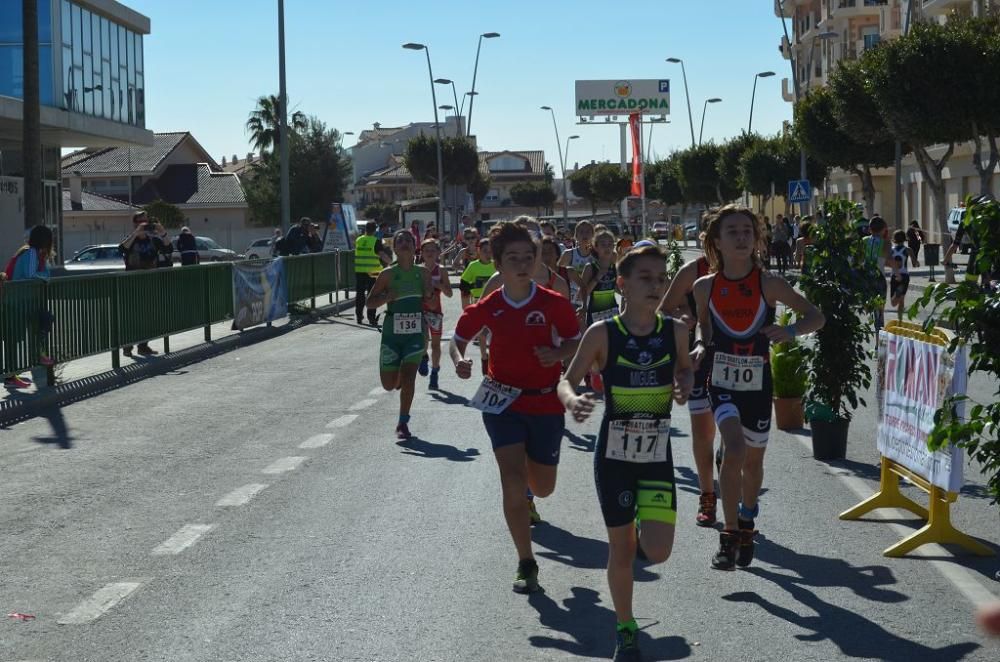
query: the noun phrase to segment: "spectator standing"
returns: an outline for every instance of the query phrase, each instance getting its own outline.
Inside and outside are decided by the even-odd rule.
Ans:
[[[43,225],[36,225],[30,231],[27,244],[19,249],[9,262],[3,274],[3,280],[16,281],[36,278],[49,279],[48,262],[53,252],[53,235],[51,229]],[[40,337],[39,364],[46,366],[55,364],[48,351],[48,336],[51,331],[53,318],[49,310],[42,309],[38,310],[38,330]],[[21,389],[30,387],[30,381],[15,374],[4,375],[4,386],[13,389]],[[16,334],[12,333],[9,337],[13,338]]]
[[[356,320],[358,324],[362,324],[362,314],[365,309],[365,304],[368,294],[382,270],[382,262],[380,255],[384,251],[381,240],[377,238],[375,221],[369,221],[365,226],[365,234],[357,238],[355,242],[356,310]],[[375,308],[367,308],[367,320],[370,326],[377,326],[377,316]]]
[[[161,241],[157,246],[157,268],[169,268],[173,266],[173,258],[174,246],[169,236],[163,228],[157,218],[153,217],[149,219],[151,223],[162,230]]]
[[[293,226],[284,237],[281,255],[300,255],[309,252],[309,237],[311,221],[308,217],[302,217],[297,225]]]
[[[772,248],[771,252],[776,262],[776,267],[779,274],[784,274],[788,266],[788,262],[790,249],[789,243],[790,233],[790,227],[787,220],[780,215],[778,215],[772,231]]]
[[[322,251],[323,245],[323,241],[319,234],[319,225],[315,223],[310,223],[307,239],[307,253],[317,253]]]
[[[159,254],[165,252],[170,244],[169,238],[161,225],[154,221],[150,220],[143,223],[138,223],[134,231],[120,243],[119,249],[125,259],[126,271],[149,270],[157,268]],[[138,353],[143,356],[156,355],[156,351],[149,347],[148,342],[138,344]],[[124,356],[132,356],[132,345],[127,345],[123,347]],[[142,219],[146,218],[144,213]]]
[[[181,232],[177,239],[177,249],[180,255],[182,266],[193,265],[200,263],[200,258],[195,237],[191,232],[189,228],[185,226],[181,230]]]
[[[913,267],[920,267],[918,258],[920,247],[925,241],[925,236],[917,220],[912,220],[906,234],[906,238]]]
[[[279,256],[281,247],[282,247],[283,234],[280,228],[275,228],[269,245],[271,250],[271,257],[274,258]]]

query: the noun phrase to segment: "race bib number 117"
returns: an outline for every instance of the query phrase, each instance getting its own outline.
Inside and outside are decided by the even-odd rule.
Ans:
[[[658,463],[667,461],[670,435],[670,419],[660,419],[656,420],[631,420],[611,421],[609,425],[606,458],[633,463]]]

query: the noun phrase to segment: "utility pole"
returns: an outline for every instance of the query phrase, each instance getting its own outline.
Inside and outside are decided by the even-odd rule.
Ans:
[[[23,135],[22,156],[24,172],[24,227],[29,228],[44,221],[42,198],[42,158],[40,114],[39,49],[38,22],[38,0],[22,0],[23,22]]]
[[[291,223],[290,204],[289,157],[289,137],[287,115],[288,98],[286,83],[285,48],[284,7],[284,0],[278,0],[279,54],[279,105],[280,127],[279,131],[280,171],[280,202],[282,231],[285,236],[289,232]]]

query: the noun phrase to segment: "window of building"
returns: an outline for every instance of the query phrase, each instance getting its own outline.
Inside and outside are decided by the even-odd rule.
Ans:
[[[1,2],[0,7],[0,95],[23,99],[23,23],[22,4],[18,2]],[[55,94],[53,87],[52,24],[51,5],[45,0],[40,0],[38,4],[38,30],[40,49],[40,96],[42,105],[53,105]]]
[[[489,170],[492,172],[523,172],[530,170],[527,160],[523,158],[510,155],[504,155],[489,160]]]
[[[492,202],[499,200],[499,189],[491,189],[487,194],[484,199],[485,201]]]
[[[881,38],[879,32],[879,28],[875,25],[870,27],[864,27],[861,32],[863,41],[864,49],[866,51],[874,47],[879,43]]]

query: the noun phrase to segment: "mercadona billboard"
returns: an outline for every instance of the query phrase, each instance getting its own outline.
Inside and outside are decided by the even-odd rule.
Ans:
[[[575,82],[576,98],[576,116],[582,116],[643,114],[668,115],[670,110],[670,81],[666,79],[644,79],[640,80],[620,79],[618,80],[579,80]]]

